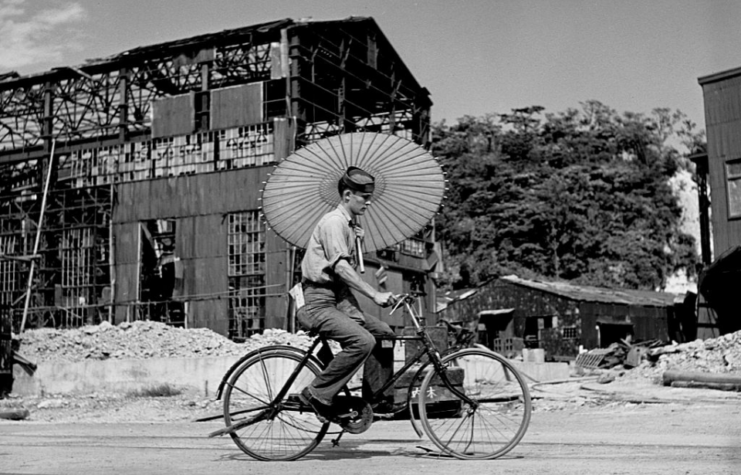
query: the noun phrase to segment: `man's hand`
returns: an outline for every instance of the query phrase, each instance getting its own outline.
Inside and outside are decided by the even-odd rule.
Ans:
[[[346,259],[340,259],[335,266],[335,271],[338,277],[352,289],[373,300],[378,305],[383,307],[392,306],[395,300],[393,296],[390,292],[380,292],[362,279],[359,275],[350,265]]]
[[[353,228],[354,233],[355,231],[356,238],[360,238],[362,240],[364,237],[364,229],[358,225],[354,223]]]
[[[374,295],[373,299],[376,304],[382,307],[387,307],[392,305],[395,301],[393,294],[389,292],[378,292]]]

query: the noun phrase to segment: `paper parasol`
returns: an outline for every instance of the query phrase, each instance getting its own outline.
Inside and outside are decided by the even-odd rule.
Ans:
[[[438,211],[445,189],[445,180],[441,167],[430,154],[416,143],[394,135],[374,133],[350,133],[322,139],[296,151],[276,166],[265,185],[262,196],[262,209],[269,226],[280,236],[291,244],[301,248],[306,248],[315,226],[324,214],[336,208],[341,200],[336,187],[340,178],[350,166],[359,167],[375,177],[375,189],[371,203],[361,221],[365,232],[365,253],[387,248],[417,234]]]

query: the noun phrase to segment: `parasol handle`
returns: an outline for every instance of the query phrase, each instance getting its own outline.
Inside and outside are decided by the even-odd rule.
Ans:
[[[364,274],[365,271],[364,264],[362,248],[362,242],[360,237],[356,237],[356,252],[358,263],[358,267],[360,274]],[[360,226],[359,219],[356,215],[355,220],[355,225]]]
[[[359,271],[360,273],[364,273],[365,271],[363,258],[362,249],[361,239],[358,236],[356,239],[356,246],[358,259]]]

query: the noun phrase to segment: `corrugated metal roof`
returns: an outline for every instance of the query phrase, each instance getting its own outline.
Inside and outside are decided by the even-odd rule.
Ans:
[[[0,75],[1,88],[5,89],[18,83],[30,81],[34,83],[47,79],[53,79],[60,75],[69,75],[70,69],[89,73],[119,65],[121,63],[133,63],[149,57],[173,54],[198,47],[206,47],[224,43],[229,44],[256,33],[266,33],[291,26],[320,25],[328,25],[355,22],[370,22],[378,29],[378,25],[372,17],[352,16],[347,18],[335,20],[320,20],[304,19],[294,20],[289,18],[242,27],[223,30],[219,32],[203,34],[186,38],[133,48],[107,57],[90,59],[79,65],[54,68],[48,71],[19,76],[17,72],[10,72]]]
[[[476,289],[463,289],[459,290],[455,290],[446,292],[443,294],[438,293],[437,297],[436,308],[435,312],[439,312],[447,308],[447,306],[456,301],[466,299],[472,296],[479,291]]]
[[[674,305],[674,299],[679,295],[670,293],[622,289],[614,289],[585,286],[579,286],[562,282],[553,282],[537,281],[522,279],[514,275],[502,276],[500,280],[562,296],[573,300],[628,305],[656,307],[668,307]]]
[[[735,68],[704,76],[698,78],[698,84],[703,85],[710,83],[715,82],[734,77],[741,75],[741,67]]]

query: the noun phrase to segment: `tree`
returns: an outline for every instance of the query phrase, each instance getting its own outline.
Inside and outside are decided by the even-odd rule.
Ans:
[[[546,114],[541,106],[514,109],[512,113],[475,118],[467,116],[454,125],[436,124],[433,130],[433,153],[441,159],[450,181],[450,193],[437,226],[445,247],[445,262],[449,272],[442,278],[442,285],[455,288],[476,285],[498,275],[511,272],[527,277],[539,276],[607,286],[653,289],[663,286],[668,275],[681,268],[693,275],[696,261],[693,238],[680,232],[681,210],[667,180],[688,163],[671,142],[701,144],[702,138],[681,112],[658,108],[647,115],[626,112],[621,115],[597,101],[587,101],[578,109]]]

